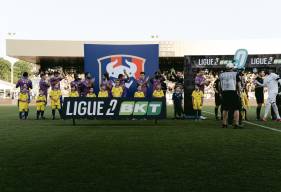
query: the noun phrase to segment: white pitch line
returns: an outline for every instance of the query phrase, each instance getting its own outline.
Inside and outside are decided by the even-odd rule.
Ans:
[[[273,128],[266,126],[262,125],[247,121],[243,121],[243,122],[248,124],[257,126],[262,128],[267,129],[272,131],[281,132],[281,130],[274,128]],[[203,112],[208,114],[215,115],[214,113],[206,111],[203,111]]]

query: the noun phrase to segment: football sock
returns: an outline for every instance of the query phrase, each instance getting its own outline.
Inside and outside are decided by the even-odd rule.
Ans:
[[[266,103],[265,108],[264,118],[266,119],[271,108],[271,104],[270,103]]]
[[[257,106],[256,113],[256,118],[259,119],[260,119],[261,107],[262,106]]]
[[[52,112],[53,120],[55,117],[55,109],[53,109]]]
[[[200,120],[201,114],[201,110],[198,110],[198,117]]]
[[[41,118],[45,117],[44,116],[44,111],[41,111]]]
[[[217,119],[218,115],[218,107],[215,107],[215,116]]]
[[[37,111],[37,119],[39,119],[40,111]]]
[[[277,103],[273,103],[272,106],[277,119],[280,119],[280,117],[277,105],[275,104]]]

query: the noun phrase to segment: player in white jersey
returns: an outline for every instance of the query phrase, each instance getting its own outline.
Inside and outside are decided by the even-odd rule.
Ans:
[[[276,120],[280,122],[281,121],[280,117],[276,103],[276,97],[278,94],[278,83],[280,83],[281,85],[281,81],[280,76],[271,71],[269,71],[269,75],[266,76],[263,83],[262,84],[256,81],[255,82],[256,84],[260,86],[267,87],[268,91],[268,96],[265,107],[265,111],[264,116],[262,120],[265,121],[266,121],[266,119],[271,107],[271,105],[273,109],[277,119]]]

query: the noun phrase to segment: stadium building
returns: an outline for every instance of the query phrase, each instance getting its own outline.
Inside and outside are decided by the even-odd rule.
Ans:
[[[6,52],[8,56],[38,64],[41,68],[41,70],[45,70],[49,68],[54,68],[59,66],[66,70],[81,72],[83,72],[84,58],[84,44],[152,44],[150,43],[159,44],[159,62],[161,70],[166,70],[172,68],[182,71],[184,64],[184,55],[234,55],[235,51],[240,48],[244,48],[248,50],[249,54],[281,54],[281,40],[269,39],[271,40],[201,40],[179,41],[103,41],[84,41],[38,40],[29,40],[7,39],[6,42]]]

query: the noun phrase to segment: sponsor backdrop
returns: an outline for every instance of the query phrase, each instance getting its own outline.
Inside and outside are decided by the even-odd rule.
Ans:
[[[130,77],[129,82],[126,83],[127,92],[127,96],[130,97],[136,89],[136,79],[138,79],[140,72],[144,71],[146,74],[146,76],[152,77],[155,71],[159,70],[158,56],[159,58],[159,44],[131,45],[111,45],[89,44],[84,44],[84,68],[85,72],[90,72],[95,78],[95,91],[98,92],[100,83],[102,79],[102,75],[107,72],[112,80],[118,78],[118,75],[126,71]],[[151,95],[151,90],[149,88],[148,95]]]
[[[186,63],[191,65],[194,68],[224,68],[226,64],[233,61],[234,55],[203,55],[201,56],[185,56]],[[249,55],[246,57],[245,66],[246,68],[259,67],[277,67],[281,66],[281,55],[279,54],[263,54],[259,55]]]
[[[224,69],[226,64],[233,62],[234,56],[235,55],[194,55],[192,56],[185,56],[185,62],[184,71],[185,81],[184,92],[185,96],[184,101],[184,107],[186,115],[193,115],[192,102],[191,94],[194,89],[194,80],[196,73],[198,69],[206,69],[204,68],[213,69],[217,69],[219,70]],[[241,67],[238,64],[238,68],[246,68],[246,69],[259,68],[266,69],[271,68],[276,69],[277,73],[281,73],[281,54],[257,54],[247,55],[245,52],[242,56],[238,54],[240,60],[239,64],[243,63]],[[241,49],[236,52],[240,51],[246,51],[243,49]]]
[[[162,119],[166,118],[166,98],[144,99],[137,99],[115,98],[81,98],[83,97],[77,98],[70,98],[68,97],[64,99],[63,109],[63,116],[65,119],[76,118],[85,118],[92,119],[90,118],[103,119],[123,119],[134,118],[139,119],[143,118],[150,119]]]

